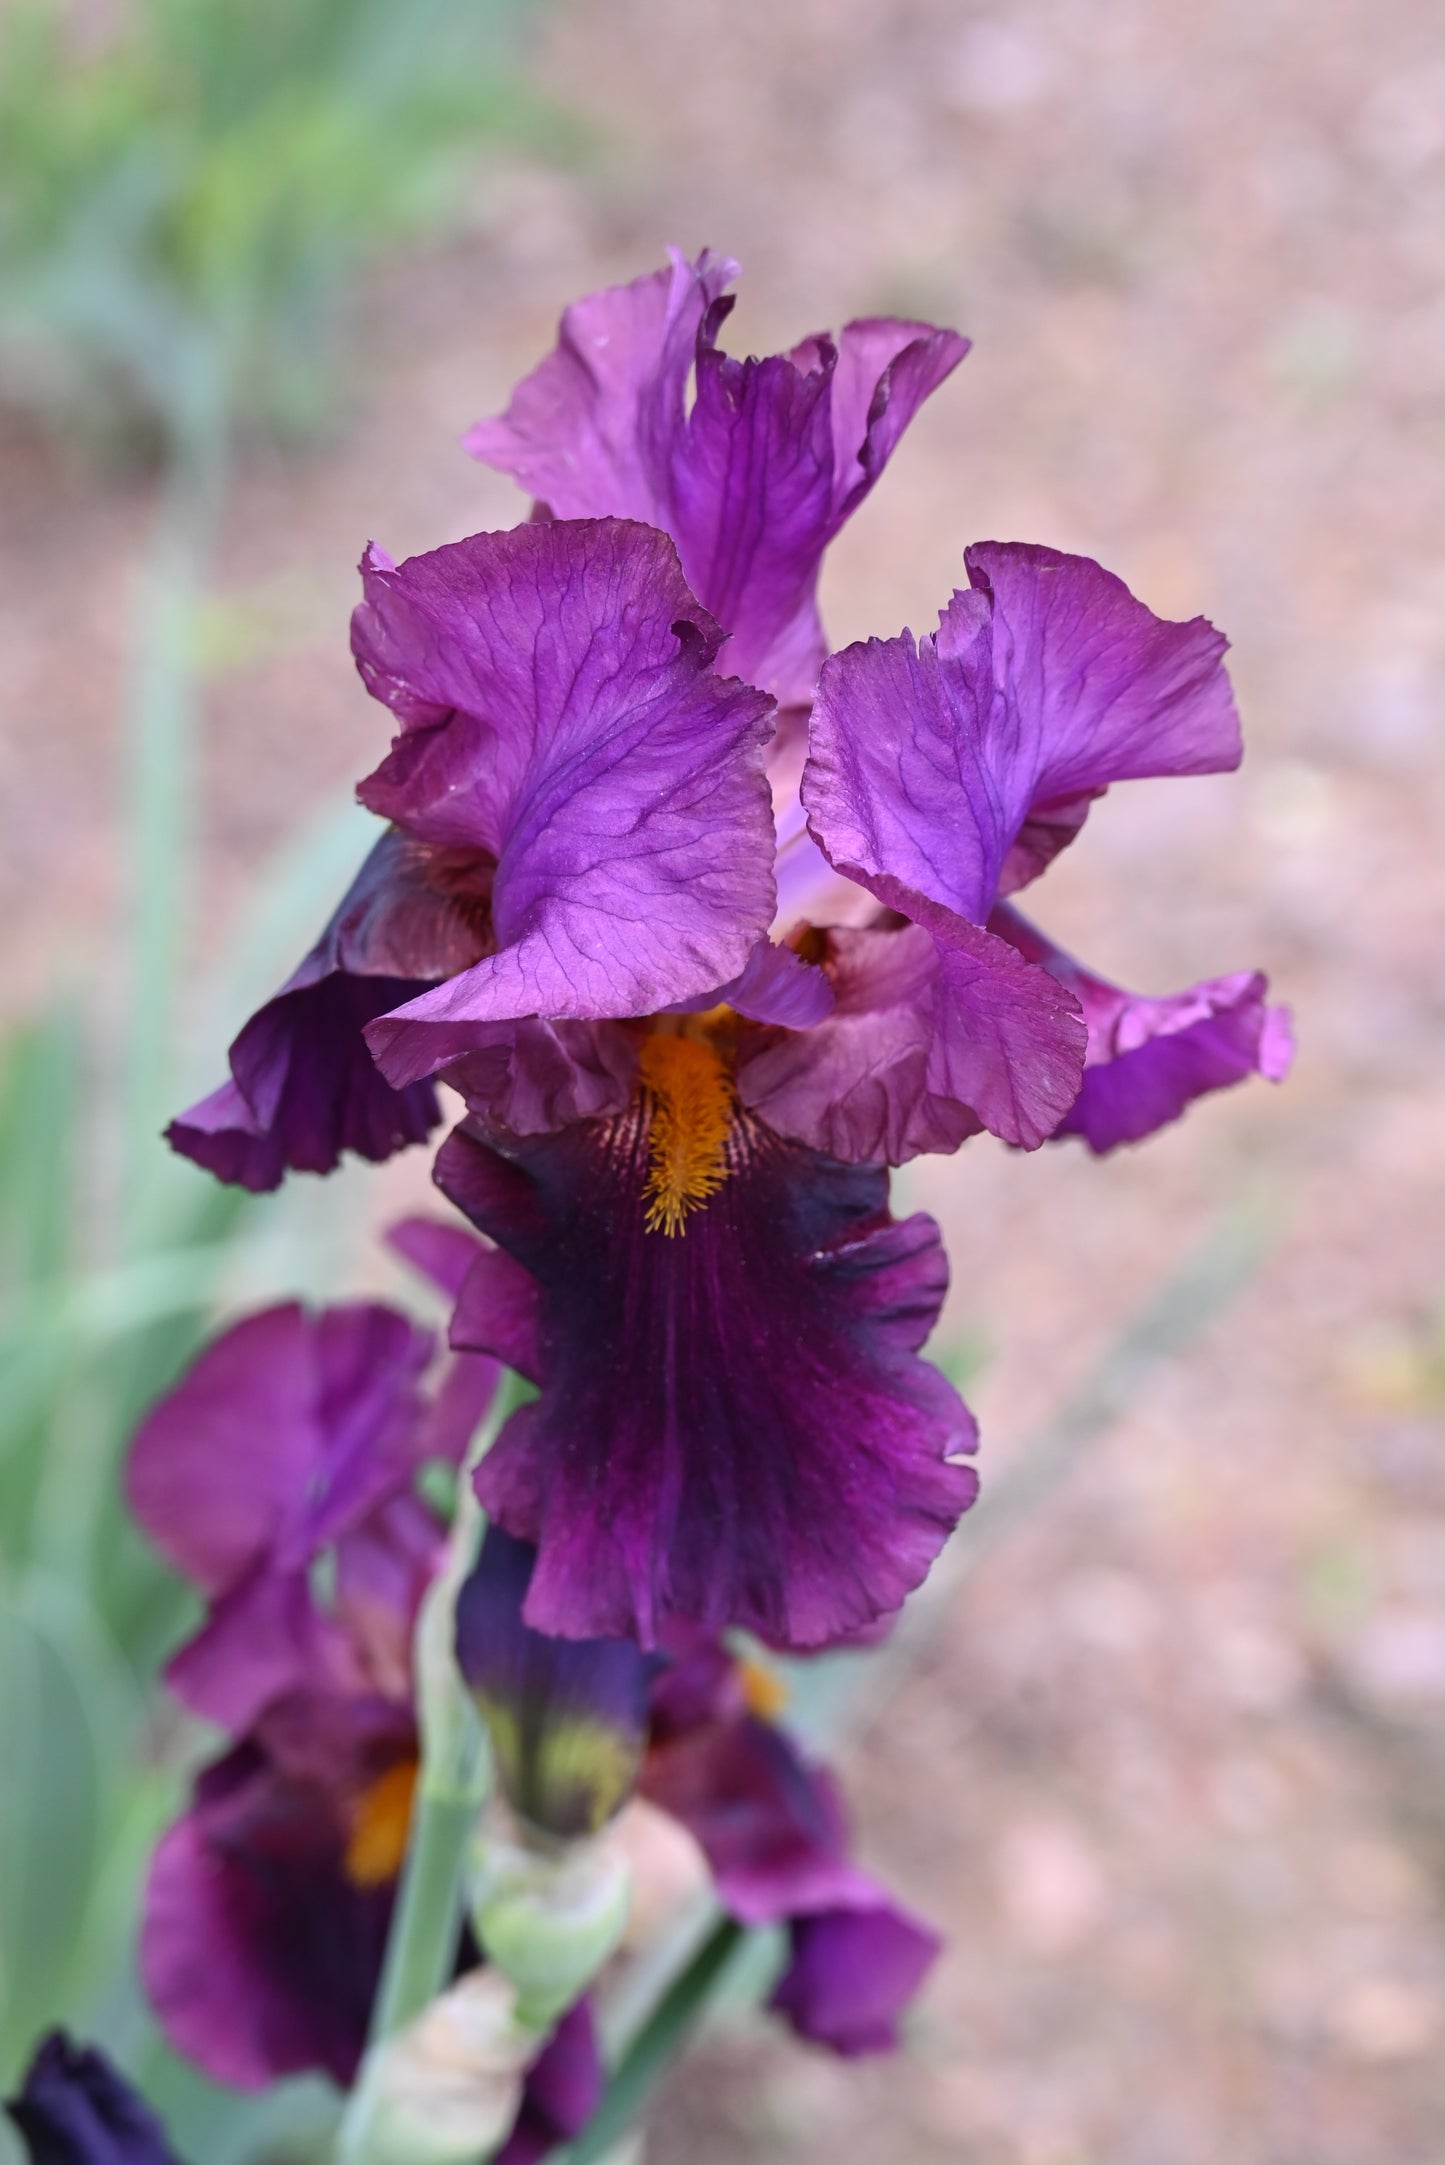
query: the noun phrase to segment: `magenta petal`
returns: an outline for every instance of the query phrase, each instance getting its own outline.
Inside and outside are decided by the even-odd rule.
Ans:
[[[209,1594],[219,1595],[263,1559],[302,1568],[318,1548],[408,1478],[415,1461],[414,1432],[420,1405],[416,1383],[434,1344],[430,1335],[381,1304],[355,1303],[312,1316],[293,1302],[244,1319],[207,1347],[175,1388],[147,1416],[135,1435],[125,1485],[132,1510],[164,1554]]]
[[[808,701],[827,650],[814,597],[826,547],[870,490],[916,409],[962,360],[969,343],[953,332],[888,318],[847,325],[837,345],[825,335],[806,341],[790,355],[738,361],[719,352],[714,339],[731,301],[715,302],[698,341],[695,406],[673,454],[670,520],[690,582],[733,637],[726,658],[739,673],[773,691],[784,706]]]
[[[1023,1147],[1034,1147],[1054,1131],[1078,1090],[1085,1035],[1074,1002],[1044,970],[1019,963],[1006,941],[919,904],[931,923],[891,929],[836,930],[828,934],[825,970],[836,998],[832,1015],[806,1034],[761,1032],[739,1050],[738,1090],[741,1101],[781,1133],[849,1162],[902,1162],[922,1152],[949,1152],[982,1126]]]
[[[850,1861],[846,1823],[836,1785],[829,1771],[805,1761],[785,1732],[748,1716],[709,1720],[655,1744],[644,1773],[643,1794],[686,1826],[707,1856],[723,1907],[746,1924],[788,1923],[792,1956],[771,2003],[802,2034],[846,2056],[887,2048],[897,2042],[897,2023],[939,1950],[938,1937],[894,1904],[883,1889]]]
[[[645,1137],[637,1116],[500,1151],[464,1126],[442,1148],[436,1178],[463,1211],[530,1271],[540,1286],[541,1397],[513,1417],[478,1471],[478,1495],[499,1524],[540,1549],[526,1614],[535,1629],[571,1637],[634,1635],[652,1646],[670,1615],[752,1628],[776,1643],[818,1645],[896,1607],[923,1576],[977,1482],[952,1456],[973,1446],[973,1421],[946,1381],[916,1356],[941,1304],[947,1273],[935,1226],[922,1216],[898,1225],[886,1216],[886,1175],[842,1166],[740,1124],[724,1185],[677,1239],[644,1230]]]
[[[1267,979],[1259,972],[1243,972],[1202,982],[1181,993],[1158,998],[1132,994],[1088,972],[1009,905],[996,910],[990,926],[1032,960],[1040,962],[1079,999],[1090,1034],[1081,1093],[1055,1131],[1058,1135],[1079,1134],[1096,1154],[1141,1139],[1181,1116],[1192,1099],[1258,1074],[1277,1082],[1288,1072],[1294,1048],[1288,1009],[1266,1005]]]
[[[940,1952],[939,1938],[860,1874],[853,1901],[794,1921],[789,1963],[769,2003],[773,2010],[786,2016],[798,2034],[848,2058],[891,2049],[899,2042],[899,2021]]]
[[[519,385],[505,414],[476,424],[463,441],[471,455],[514,478],[562,519],[615,515],[668,527],[670,453],[685,418],[685,399],[700,327],[710,307],[737,275],[737,264],[706,250],[693,265],[671,248],[669,268],[587,296],[564,311],[556,349]]]
[[[364,565],[366,596],[352,623],[357,660],[372,690],[396,706],[420,698],[452,710],[447,721],[410,731],[361,794],[425,841],[486,851],[498,861],[490,902],[495,951],[370,1027],[366,1036],[393,1085],[412,1083],[519,1017],[594,1018],[645,1013],[737,975],[774,911],[773,828],[763,762],[772,702],[710,669],[721,633],[686,589],[672,544],[651,528],[610,520],[536,524],[455,544],[391,569]]]
[[[790,354],[739,361],[719,352],[715,337],[733,303],[722,295],[737,266],[706,254],[691,267],[673,250],[671,270],[587,297],[564,315],[557,348],[518,389],[506,414],[471,431],[466,448],[520,481],[562,517],[616,515],[640,517],[674,535],[690,584],[732,635],[727,664],[788,704],[807,701],[825,651],[814,595],[823,551],[874,483],[914,412],[967,352],[967,340],[928,325],[876,318],[847,325],[836,345],[826,336],[806,340]],[[686,410],[687,379],[695,364],[695,402]]]
[[[857,1876],[848,1858],[847,1826],[837,1785],[831,1773],[804,1760],[784,1731],[747,1714],[730,1720],[717,1720],[653,1748],[644,1773],[643,1794],[685,1826],[705,1852],[722,1903],[740,1922],[758,1927],[827,1907],[848,1894]]]
[[[234,1729],[243,1728],[266,1703],[320,1667],[344,1659],[334,1629],[310,1604],[307,1575],[314,1558],[410,1485],[428,1433],[417,1380],[431,1353],[433,1339],[386,1306],[359,1303],[310,1316],[294,1303],[247,1318],[211,1344],[138,1429],[126,1470],[126,1496],[137,1519],[168,1560],[196,1583],[212,1604],[206,1622],[170,1664],[169,1681],[193,1710]]]
[[[385,1233],[386,1244],[454,1302],[475,1260],[484,1248],[474,1235],[457,1224],[417,1213],[389,1225]]]
[[[164,1673],[168,1687],[191,1711],[236,1735],[244,1734],[266,1707],[288,1692],[349,1667],[346,1641],[314,1605],[307,1576],[303,1571],[280,1573],[260,1568],[216,1599],[201,1627],[170,1660]]]
[[[1179,624],[1155,617],[1118,578],[1090,559],[1035,546],[989,542],[965,552],[971,586],[990,598],[994,680],[1014,717],[1010,761],[1023,754],[1032,770],[1026,821],[1004,873],[1004,893],[1033,878],[1081,825],[1089,800],[1112,782],[1151,776],[1182,776],[1228,771],[1238,765],[1242,752],[1239,720],[1222,660],[1228,642],[1203,617]]]
[[[916,915],[909,897],[921,897],[981,924],[1000,891],[1033,874],[1078,829],[1090,798],[1113,781],[1148,775],[1204,773],[1234,766],[1240,755],[1238,722],[1222,660],[1226,642],[1202,618],[1178,625],[1156,618],[1093,560],[1039,548],[989,543],[966,552],[973,589],[955,594],[934,636],[867,642],[829,658],[811,721],[803,794],[811,830],[831,862],[894,907]]]

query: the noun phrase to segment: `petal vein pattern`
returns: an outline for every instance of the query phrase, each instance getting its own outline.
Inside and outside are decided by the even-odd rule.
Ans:
[[[974,1446],[974,1422],[948,1382],[917,1355],[943,1301],[947,1265],[931,1219],[891,1220],[882,1170],[836,1164],[739,1119],[730,1138],[727,1176],[676,1238],[645,1224],[651,1151],[643,1111],[502,1150],[468,1122],[442,1148],[435,1175],[445,1194],[537,1280],[540,1399],[515,1415],[479,1469],[478,1494],[493,1519],[540,1550],[525,1616],[536,1629],[568,1637],[631,1635],[652,1646],[669,1616],[748,1627],[778,1643],[820,1645],[895,1609],[922,1577],[977,1485],[971,1469],[948,1461]]]
[[[489,1025],[526,1017],[599,1018],[640,1014],[698,994],[741,973],[774,912],[773,826],[762,762],[773,709],[767,696],[711,670],[722,633],[689,593],[667,537],[629,521],[601,520],[533,525],[452,545],[392,569],[374,555],[363,567],[366,596],[354,619],[353,642],[363,677],[404,721],[391,755],[361,787],[362,800],[428,843],[491,849],[498,863],[490,901],[495,950],[464,972],[372,1024],[365,1034],[386,1076],[398,1088],[491,1041]]]

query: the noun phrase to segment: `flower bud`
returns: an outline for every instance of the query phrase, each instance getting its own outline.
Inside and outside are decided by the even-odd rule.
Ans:
[[[476,1935],[490,1961],[516,1986],[518,2020],[545,2030],[582,1994],[619,1944],[626,1924],[631,1883],[630,1869],[619,1847],[609,1842],[580,1843],[549,1853],[501,1839],[488,1838],[482,1847],[474,1880],[472,1916]]]
[[[401,2031],[370,2049],[345,2117],[338,2154],[343,2165],[476,2165],[504,2141],[515,2124],[527,2067],[538,2051],[536,2030],[519,2020],[516,1995],[507,1979],[495,1970],[478,1970],[467,1974]]]
[[[535,1557],[535,1549],[493,1525],[488,1528],[479,1559],[457,1598],[456,1659],[490,1733],[497,1776],[519,1821],[556,1841],[571,1842],[597,1833],[627,1800],[635,1783],[647,1735],[649,1662],[632,1641],[617,1639],[568,1640],[540,1634],[522,1620]]]

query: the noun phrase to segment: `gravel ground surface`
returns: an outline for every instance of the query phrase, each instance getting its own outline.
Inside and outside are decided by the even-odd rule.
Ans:
[[[386,284],[347,377],[354,426],[334,454],[250,460],[226,538],[205,754],[208,877],[194,932],[198,970],[297,812],[373,763],[385,726],[350,676],[343,639],[359,545],[373,531],[396,555],[517,514],[511,490],[462,459],[454,439],[543,348],[568,297],[653,263],[665,239],[730,249],[748,271],[732,343],[764,351],[847,315],[896,308],[960,324],[978,346],[918,423],[829,566],[824,599],[835,639],[930,625],[973,538],[1025,538],[1098,553],[1161,613],[1208,613],[1229,632],[1250,753],[1241,776],[1117,791],[1040,892],[1049,929],[1110,974],[1150,990],[1257,963],[1295,1005],[1302,1051],[1290,1084],[1216,1099],[1148,1146],[1099,1165],[1070,1145],[1025,1160],[982,1141],[904,1183],[946,1222],[956,1272],[949,1320],[989,1354],[974,1393],[993,1479],[1169,1274],[1241,1205],[1266,1226],[1267,1253],[1225,1313],[1144,1381],[1124,1417],[965,1587],[925,1660],[850,1754],[866,1856],[949,1932],[905,2057],[847,2069],[752,2024],[709,2039],[654,2116],[651,2165],[959,2160],[984,2165],[1423,2165],[1445,2154],[1445,1162],[1440,1138],[1445,1014],[1445,29],[1425,0],[1095,0],[983,10],[936,0],[614,0],[560,17],[545,47],[548,84],[599,127],[595,156],[571,173],[514,163],[488,178],[466,243]],[[115,713],[144,491],[89,477],[11,429],[2,444],[0,698],[17,719],[0,754],[5,1008],[21,1012],[60,966],[106,971],[101,936],[117,897]]]

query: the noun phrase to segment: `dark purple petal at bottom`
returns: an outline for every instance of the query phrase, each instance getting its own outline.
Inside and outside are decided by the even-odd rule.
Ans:
[[[1266,1005],[1267,980],[1260,972],[1242,972],[1202,982],[1172,996],[1138,996],[1091,974],[1007,904],[994,911],[989,928],[1046,969],[1079,1000],[1088,1028],[1088,1050],[1082,1086],[1076,1101],[1054,1129],[1055,1136],[1078,1134],[1097,1155],[1144,1138],[1180,1117],[1194,1098],[1238,1083],[1257,1073],[1276,1083],[1288,1072],[1295,1048],[1288,1008]]]
[[[589,2002],[584,1998],[565,2014],[545,2049],[528,2072],[518,2119],[509,2139],[495,2156],[491,2165],[537,2165],[555,2146],[579,2134],[601,2101],[603,2070]]]
[[[201,1774],[191,1809],[167,1832],[155,1854],[146,1895],[139,1959],[146,1990],[169,2042],[216,2081],[254,2091],[288,2074],[316,2069],[344,2086],[353,2080],[364,2046],[391,1913],[393,1884],[357,1885],[345,1873],[348,1823],[342,1802],[319,1785],[280,1772],[253,1744],[244,1744]]]
[[[78,2045],[59,2030],[50,2032],[38,2046],[18,2094],[4,2103],[25,2144],[30,2165],[179,2165],[160,2122],[141,2097],[98,2049]]]
[[[939,1938],[860,1876],[856,1904],[838,1906],[792,1923],[790,1960],[769,2005],[786,2017],[799,2034],[848,2058],[893,2048],[899,2042],[899,2021],[940,1950]]]
[[[540,1287],[541,1398],[515,1414],[478,1471],[478,1494],[493,1519],[540,1551],[525,1614],[534,1628],[571,1638],[634,1636],[651,1648],[670,1616],[751,1628],[775,1644],[819,1645],[897,1607],[922,1578],[977,1485],[973,1471],[950,1461],[975,1445],[973,1419],[944,1378],[917,1357],[946,1291],[946,1263],[931,1219],[890,1220],[884,1171],[843,1165],[783,1141],[753,1120],[733,1122],[723,1183],[676,1236],[646,1228],[647,1130],[643,1113],[500,1150],[468,1123],[443,1145],[435,1177],[454,1203],[532,1273]]]

